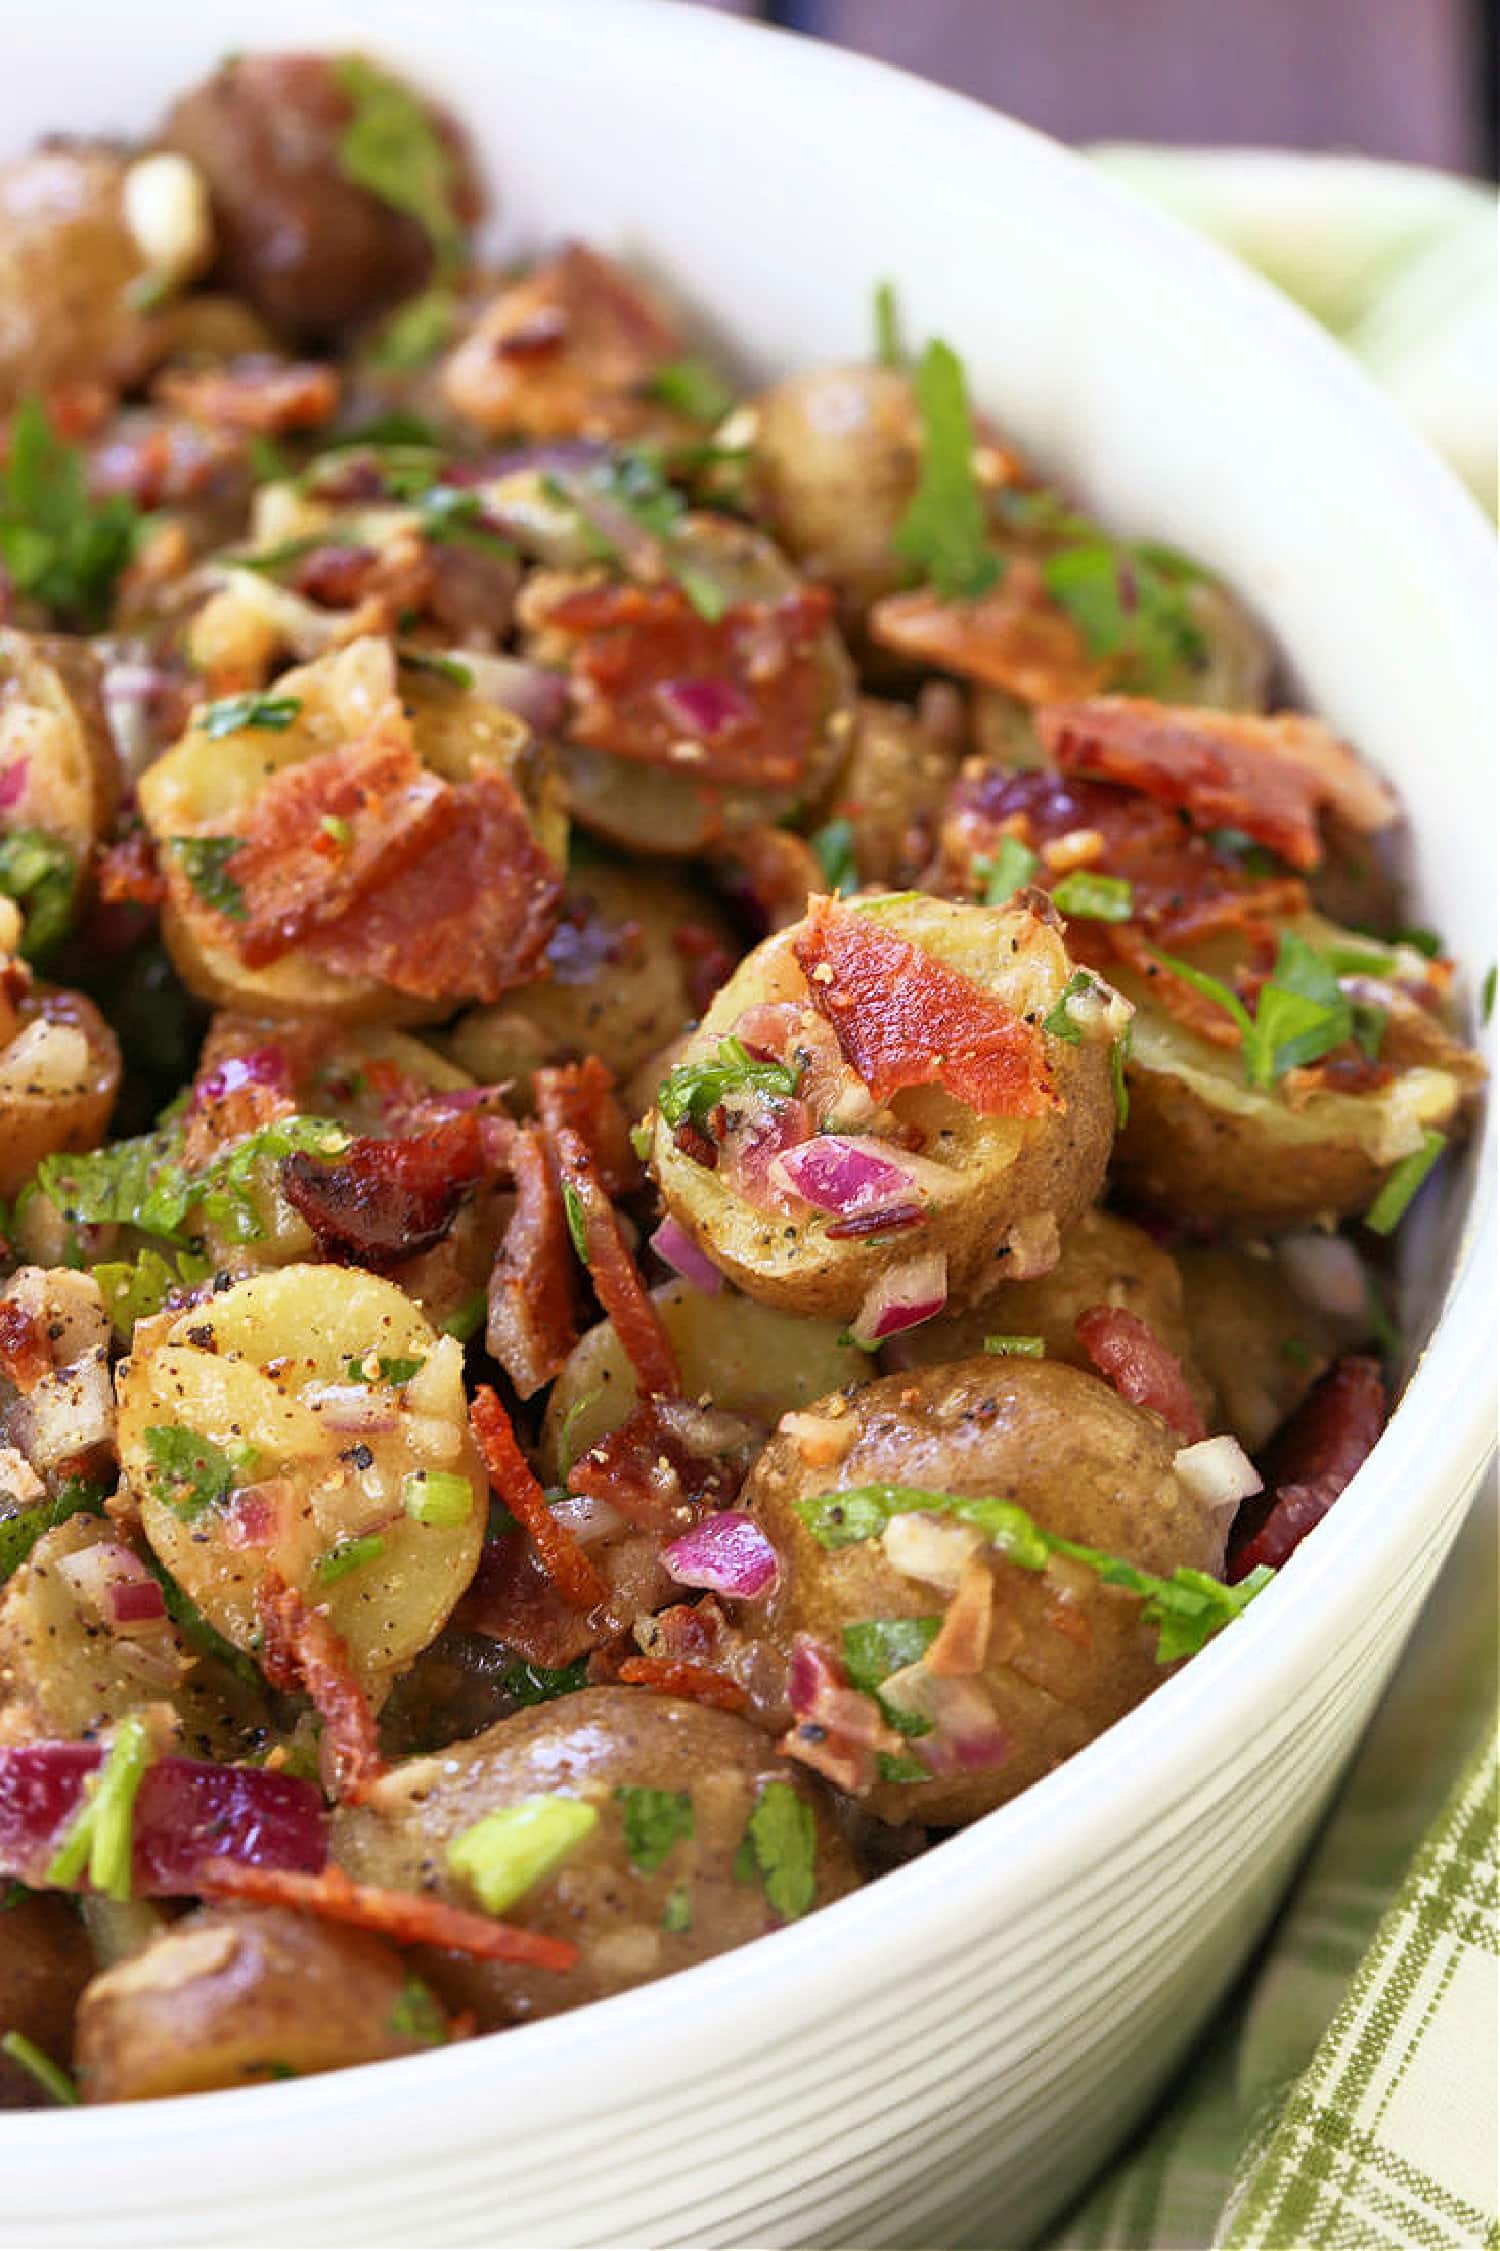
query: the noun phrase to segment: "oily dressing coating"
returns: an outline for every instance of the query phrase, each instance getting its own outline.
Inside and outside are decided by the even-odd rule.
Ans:
[[[962,1496],[1011,1499],[1050,1532],[1123,1557],[1143,1570],[1167,1576],[1181,1564],[1216,1573],[1223,1566],[1224,1518],[1196,1501],[1172,1468],[1180,1442],[1155,1414],[1129,1405],[1095,1377],[1054,1362],[985,1359],[884,1377],[851,1396],[825,1401],[772,1438],[741,1496],[778,1553],[781,1579],[767,1597],[736,1607],[745,1632],[772,1641],[788,1661],[804,1640],[842,1669],[846,1629],[881,1619],[937,1619],[955,1590],[901,1569],[880,1540],[823,1548],[798,1513],[798,1503],[825,1493],[888,1483]],[[925,1781],[875,1780],[860,1801],[883,1819],[948,1825],[971,1819],[1029,1787],[1141,1700],[1160,1679],[1153,1631],[1140,1625],[1138,1597],[1104,1585],[1085,1567],[1056,1558],[1042,1574],[980,1557],[990,1581],[988,1620],[978,1664],[943,1684],[963,1694],[962,1727],[946,1770]],[[918,1733],[890,1747],[921,1757],[926,1737]]]
[[[600,1687],[504,1720],[471,1741],[394,1769],[373,1786],[364,1803],[338,1812],[332,1830],[332,1857],[356,1881],[431,1891],[456,1905],[472,1905],[472,1893],[446,1865],[446,1847],[484,1816],[540,1794],[580,1800],[598,1812],[597,1825],[553,1873],[531,1887],[512,1912],[528,1929],[577,1944],[578,1966],[560,1975],[417,1949],[412,1960],[450,2007],[473,2009],[482,2029],[525,2021],[640,1984],[725,1950],[856,1887],[857,1874],[814,1779],[790,1769],[761,1730],[729,1714],[640,1689]],[[736,1866],[750,1822],[769,1790],[796,1798],[790,1894]],[[658,1858],[630,1844],[631,1793],[671,1793],[673,1840]]]

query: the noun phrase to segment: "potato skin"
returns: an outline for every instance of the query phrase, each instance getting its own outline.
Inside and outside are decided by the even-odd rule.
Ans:
[[[76,2061],[80,2091],[88,2103],[147,2100],[300,2076],[414,2052],[434,2043],[406,2025],[427,2022],[440,2039],[440,2012],[402,2007],[408,1975],[397,1951],[365,1932],[339,1927],[282,1907],[212,1906],[188,1914],[147,1947],[92,1978],[78,2008]]]
[[[853,742],[837,788],[826,805],[823,818],[848,820],[853,834],[853,850],[859,883],[900,888],[916,880],[929,859],[937,818],[961,757],[961,741],[926,723],[920,711],[887,699],[867,696],[860,698]]]
[[[745,1293],[792,1312],[851,1320],[880,1274],[917,1251],[941,1248],[948,1260],[948,1303],[958,1309],[1005,1287],[1007,1264],[1016,1264],[1011,1230],[1054,1221],[1062,1232],[1098,1195],[1116,1124],[1108,1044],[1090,1039],[1073,1045],[1049,1036],[1046,1046],[1063,1107],[1036,1120],[978,1116],[934,1086],[903,1089],[887,1105],[897,1120],[921,1133],[923,1154],[954,1174],[953,1190],[932,1206],[924,1226],[888,1239],[831,1239],[811,1215],[798,1219],[750,1205],[719,1176],[680,1150],[664,1121],[656,1114],[650,1165],[669,1210],[726,1276]],[[1045,1015],[1059,999],[1073,968],[1058,934],[1026,912],[963,906],[903,893],[874,903],[884,926],[974,979],[1021,1013]],[[805,999],[807,988],[793,951],[801,924],[763,941],[721,988],[683,1054],[686,1063],[710,1059],[747,1010],[763,1002]]]
[[[21,1033],[35,1023],[56,1024],[81,1037],[82,1067],[55,1084],[39,1075],[10,1041],[0,1048],[0,1197],[13,1197],[27,1183],[44,1157],[58,1152],[94,1149],[104,1137],[120,1081],[122,1066],[118,1042],[93,1002],[77,992],[51,987],[37,987],[23,997],[15,1011]]]
[[[864,365],[839,365],[793,374],[755,400],[751,458],[757,506],[782,546],[816,578],[836,588],[853,615],[903,583],[907,571],[891,540],[915,490],[920,463],[921,425],[908,377],[895,369]]]
[[[1363,1324],[1341,1324],[1299,1296],[1274,1258],[1231,1244],[1211,1248],[1185,1247],[1177,1256],[1194,1357],[1214,1390],[1223,1424],[1254,1455],[1301,1402],[1338,1353],[1364,1341]]]
[[[372,1786],[363,1803],[334,1813],[332,1857],[356,1880],[430,1891],[471,1908],[469,1889],[445,1871],[446,1844],[485,1814],[529,1796],[556,1792],[596,1804],[600,1823],[572,1855],[507,1912],[520,1925],[578,1943],[582,1956],[573,1971],[557,1974],[417,1948],[412,1961],[452,2008],[472,2008],[482,2029],[553,2014],[687,1966],[766,1932],[777,1921],[760,1884],[734,1879],[733,1864],[755,1804],[766,1783],[791,1783],[817,1820],[815,1906],[855,1889],[859,1877],[816,1784],[780,1759],[766,1735],[736,1716],[641,1689],[592,1687],[502,1721],[472,1740],[397,1768]],[[617,1790],[622,1785],[689,1794],[695,1825],[651,1872],[631,1866]],[[662,1911],[677,1886],[687,1887],[691,1924],[681,1932],[663,1930]]]
[[[805,1460],[797,1435],[779,1433],[762,1453],[740,1500],[759,1520],[781,1560],[781,1581],[767,1598],[735,1607],[744,1629],[789,1653],[795,1635],[807,1635],[840,1657],[843,1627],[867,1619],[932,1616],[944,1609],[944,1593],[895,1570],[878,1542],[824,1550],[798,1516],[795,1503],[821,1493],[888,1481],[962,1495],[1009,1498],[1055,1534],[1124,1556],[1140,1569],[1167,1574],[1183,1563],[1216,1573],[1224,1560],[1224,1525],[1201,1509],[1173,1474],[1179,1440],[1157,1416],[1128,1404],[1098,1379],[1057,1362],[989,1358],[885,1377],[858,1393],[841,1409],[854,1441],[835,1464]],[[1011,1750],[1003,1766],[912,1783],[877,1782],[860,1803],[888,1822],[963,1823],[1015,1796],[1121,1717],[1159,1682],[1154,1633],[1140,1624],[1137,1599],[1072,1563],[1035,1574],[993,1561],[996,1600],[986,1660],[976,1680],[991,1701]],[[1088,1629],[1084,1645],[1066,1629],[1079,1621]]]
[[[72,1901],[58,1894],[33,1893],[0,1908],[0,2027],[24,2034],[53,2061],[68,2069],[72,2053],[75,2007],[94,1969],[93,1950]],[[0,2057],[0,2109],[28,2107],[48,2102],[30,2075],[7,2057]]]
[[[78,635],[33,633],[0,626],[0,770],[16,761],[25,761],[25,780],[20,796],[8,804],[8,828],[38,827],[67,846],[77,863],[80,884],[90,852],[107,837],[122,790],[119,763],[102,700],[99,660],[89,642]]]
[[[0,412],[10,413],[28,393],[43,396],[77,382],[124,384],[142,373],[151,358],[151,323],[128,303],[129,286],[144,273],[144,261],[126,225],[123,202],[124,159],[114,150],[80,143],[45,147],[0,167]]]

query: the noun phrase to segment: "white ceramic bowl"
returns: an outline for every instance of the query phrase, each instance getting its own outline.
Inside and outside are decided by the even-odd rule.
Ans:
[[[854,1898],[738,1953],[578,2015],[423,2057],[288,2085],[117,2110],[0,2118],[0,2231],[11,2244],[1019,2243],[1070,2195],[1152,2096],[1243,1960],[1377,1697],[1477,1482],[1493,1433],[1489,1173],[1471,1169],[1420,1231],[1427,1304],[1443,1314],[1386,1437],[1328,1521],[1251,1613],[1132,1716],[1021,1800]],[[513,243],[577,232],[650,258],[754,370],[788,367],[866,348],[872,279],[894,277],[913,333],[942,332],[963,348],[980,399],[1108,516],[1204,555],[1247,594],[1284,641],[1306,695],[1406,789],[1420,843],[1423,907],[1481,973],[1493,954],[1493,545],[1476,510],[1349,363],[1270,291],[1034,133],[886,69],[659,0],[449,0],[426,11],[376,0],[137,0],[130,6],[27,8],[0,90],[0,136],[15,147],[43,128],[141,127],[168,93],[232,46],[367,43],[453,99],[485,151]]]

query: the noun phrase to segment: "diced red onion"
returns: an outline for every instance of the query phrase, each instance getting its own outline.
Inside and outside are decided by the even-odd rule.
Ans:
[[[235,1493],[227,1507],[221,1513],[220,1526],[227,1545],[240,1549],[262,1550],[270,1547],[276,1538],[279,1520],[278,1503],[284,1484],[283,1480],[273,1480],[262,1486],[245,1488]]]
[[[193,1089],[193,1107],[200,1108],[223,1100],[231,1093],[250,1086],[264,1087],[280,1095],[289,1095],[291,1091],[290,1073],[284,1051],[276,1045],[267,1045],[243,1055],[230,1056],[196,1080]]]
[[[947,1297],[946,1253],[932,1250],[900,1262],[888,1269],[869,1290],[850,1329],[858,1343],[873,1345],[934,1317],[943,1310]]]
[[[611,1537],[623,1529],[626,1520],[610,1502],[596,1496],[568,1494],[551,1504],[551,1514],[583,1545],[587,1546]]]
[[[906,1167],[890,1159],[874,1141],[820,1133],[775,1157],[768,1171],[771,1181],[821,1210],[844,1217],[911,1200],[915,1175]]]
[[[1355,1246],[1342,1236],[1310,1232],[1285,1236],[1277,1245],[1277,1258],[1294,1289],[1311,1305],[1335,1317],[1357,1322],[1364,1320],[1368,1312],[1367,1282],[1363,1266]]]
[[[780,1578],[777,1553],[756,1521],[743,1511],[728,1510],[707,1517],[662,1551],[662,1559],[672,1578],[681,1584],[749,1600],[768,1592]]]
[[[306,1387],[302,1395],[304,1404],[313,1408],[330,1429],[339,1432],[380,1432],[395,1429],[398,1423],[398,1415],[388,1393],[365,1384],[331,1383]]]
[[[692,738],[710,739],[754,717],[756,708],[748,695],[733,682],[705,677],[671,679],[657,684],[654,693],[658,705],[670,724]]]
[[[482,456],[470,462],[452,462],[445,470],[445,481],[455,486],[470,486],[528,472],[553,473],[588,469],[606,460],[610,450],[602,440],[566,439],[505,450],[499,454]]]
[[[57,1557],[55,1567],[80,1599],[88,1603],[105,1622],[113,1625],[161,1619],[166,1613],[161,1587],[139,1556],[122,1542],[101,1539],[73,1553]]]
[[[108,1601],[115,1623],[120,1626],[157,1622],[167,1617],[163,1587],[152,1577],[141,1581],[116,1582],[108,1589]]]
[[[824,1729],[828,1735],[863,1750],[894,1749],[900,1741],[885,1720],[874,1697],[850,1687],[838,1663],[808,1635],[795,1635],[786,1679],[788,1700],[798,1721]]]
[[[1206,1508],[1222,1513],[1227,1522],[1240,1503],[1263,1489],[1263,1481],[1237,1438],[1231,1434],[1221,1434],[1180,1449],[1174,1457],[1174,1473],[1188,1492]]]
[[[667,1216],[649,1238],[650,1247],[663,1262],[692,1286],[708,1294],[718,1294],[723,1288],[723,1275],[675,1218]]]
[[[19,802],[25,791],[29,769],[29,757],[24,754],[9,763],[0,774],[0,813],[8,811]]]
[[[557,734],[566,716],[568,701],[567,676],[542,666],[519,659],[489,653],[465,652],[460,660],[472,675],[475,693],[519,717],[537,736]]]
[[[1005,1764],[1012,1746],[984,1689],[967,1677],[935,1677],[920,1662],[891,1675],[882,1685],[882,1697],[899,1711],[929,1720],[932,1731],[920,1738],[916,1747],[923,1762],[936,1774],[987,1771]]]
[[[327,1861],[326,1816],[320,1793],[309,1781],[261,1768],[236,1767],[169,1757],[151,1766],[143,1779],[134,1810],[132,1890],[138,1896],[185,1896],[198,1890],[207,1862],[224,1857],[261,1867],[317,1873]],[[87,1777],[99,1767],[103,1755],[96,1745],[54,1742],[0,1749],[0,1871],[16,1880],[40,1886],[63,1830],[79,1806]]]

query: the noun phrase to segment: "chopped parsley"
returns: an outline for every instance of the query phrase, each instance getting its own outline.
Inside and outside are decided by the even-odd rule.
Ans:
[[[648,396],[689,419],[706,424],[719,424],[737,404],[735,394],[712,367],[700,357],[690,356],[666,363],[656,369],[646,386]]]
[[[1440,933],[1424,926],[1409,926],[1394,932],[1392,944],[1410,947],[1428,960],[1440,959],[1445,953],[1445,942]]]
[[[174,1293],[184,1293],[213,1274],[213,1261],[183,1250],[170,1259],[148,1246],[132,1261],[110,1261],[94,1265],[89,1271],[100,1289],[104,1305],[118,1334],[129,1343],[136,1323],[159,1312]]]
[[[1134,910],[1132,885],[1126,879],[1097,874],[1076,868],[1064,876],[1053,888],[1051,896],[1059,911],[1075,918],[1117,923],[1128,921]]]
[[[341,852],[348,850],[353,841],[353,831],[350,822],[344,817],[325,812],[319,819],[319,831],[328,837]]]
[[[1376,1197],[1364,1215],[1363,1224],[1374,1233],[1388,1235],[1394,1232],[1426,1178],[1447,1145],[1446,1135],[1430,1129],[1424,1133],[1420,1148],[1399,1161],[1388,1174]]]
[[[565,1469],[570,1469],[577,1457],[573,1445],[574,1434],[578,1423],[604,1395],[603,1385],[591,1389],[574,1400],[563,1416],[558,1438],[558,1452]]]
[[[1077,970],[1070,975],[1056,1003],[1042,1021],[1042,1031],[1073,1045],[1082,1044],[1082,1031],[1070,1013],[1067,1004],[1071,999],[1083,997],[1097,990],[1097,981],[1088,970]]]
[[[1258,1568],[1233,1587],[1184,1565],[1167,1580],[1141,1571],[1122,1558],[1045,1531],[1019,1504],[1000,1498],[961,1496],[923,1488],[881,1484],[816,1495],[794,1504],[817,1543],[831,1551],[879,1537],[893,1517],[909,1513],[944,1514],[978,1526],[998,1555],[1021,1569],[1042,1572],[1053,1554],[1072,1558],[1093,1570],[1104,1584],[1123,1587],[1143,1597],[1142,1621],[1158,1628],[1157,1662],[1164,1664],[1197,1652],[1214,1633],[1238,1616],[1273,1575],[1268,1567]]]
[[[1127,1023],[1124,1032],[1112,1044],[1110,1054],[1111,1080],[1115,1103],[1117,1130],[1123,1131],[1128,1122],[1130,1110],[1130,1101],[1127,1068],[1132,1049],[1133,1024]]]
[[[663,1907],[660,1919],[660,1927],[665,1934],[674,1935],[688,1932],[692,1926],[691,1890],[687,1883],[679,1883],[670,1891]]]
[[[568,1231],[573,1248],[581,1264],[587,1269],[589,1262],[586,1217],[582,1200],[574,1184],[565,1180],[562,1184],[562,1195]]]
[[[1497,989],[1497,977],[1500,977],[1500,965],[1492,964],[1487,972],[1483,982],[1481,994],[1481,1023],[1487,1027],[1494,1013]]]
[[[106,623],[117,580],[133,554],[140,517],[130,498],[120,493],[95,503],[88,495],[84,452],[58,437],[40,400],[28,395],[11,418],[7,459],[0,473],[0,561],[15,593],[33,598],[73,626],[86,630]]]
[[[887,278],[876,284],[873,294],[873,318],[876,361],[882,366],[899,370],[906,365],[906,353],[902,333],[899,305],[894,284]]]
[[[0,2039],[0,2051],[27,2073],[58,2105],[75,2106],[79,2100],[77,2088],[67,2073],[24,2033],[12,2029]]]
[[[243,847],[243,840],[233,836],[191,836],[168,839],[169,848],[177,860],[190,887],[206,906],[231,921],[242,922],[248,918],[240,885],[229,872],[227,864]]]
[[[192,1523],[207,1511],[222,1506],[241,1480],[240,1470],[248,1464],[235,1462],[227,1451],[184,1426],[149,1426],[145,1433],[151,1483],[157,1498],[183,1522]]]
[[[72,924],[76,866],[73,854],[60,840],[37,827],[23,827],[0,838],[0,894],[12,900],[23,912],[23,930],[19,950],[24,960],[41,965],[69,933]]]
[[[244,569],[263,575],[273,575],[288,564],[299,560],[327,544],[326,534],[310,534],[297,536],[258,551],[243,551],[227,554],[223,559],[229,567]]]
[[[423,535],[433,543],[468,547],[506,560],[515,556],[514,544],[484,519],[484,502],[475,491],[439,483],[429,487],[414,499]]]
[[[446,1857],[449,1870],[469,1884],[489,1913],[499,1915],[551,1873],[583,1843],[600,1822],[597,1807],[567,1795],[551,1794],[528,1797],[485,1816],[448,1843]]]
[[[399,305],[373,337],[363,356],[371,367],[389,370],[416,370],[429,364],[447,347],[455,332],[458,320],[458,303],[450,290],[434,286]]]
[[[913,382],[923,427],[922,461],[917,490],[893,537],[894,550],[917,566],[944,600],[974,599],[996,583],[1001,574],[1001,560],[989,546],[984,499],[973,467],[974,433],[962,364],[946,342],[931,341],[914,373]]]
[[[1312,1364],[1313,1355],[1310,1347],[1305,1339],[1295,1334],[1288,1334],[1280,1340],[1280,1355],[1288,1364],[1300,1370],[1308,1368]]]
[[[1001,905],[1030,883],[1039,865],[1038,856],[1017,837],[1002,835],[993,854],[976,860],[973,871],[982,883],[982,903],[988,906]]]
[[[458,1305],[440,1324],[441,1333],[454,1337],[462,1343],[467,1343],[485,1323],[488,1306],[488,1293],[486,1287],[480,1287]]]
[[[408,1472],[402,1483],[402,1505],[407,1515],[420,1523],[436,1528],[453,1528],[468,1522],[474,1511],[474,1493],[469,1479],[461,1473],[436,1469]]]
[[[778,1778],[767,1782],[752,1813],[735,1863],[734,1874],[743,1881],[752,1873],[758,1875],[771,1908],[785,1921],[795,1920],[813,1907],[816,1891],[817,1826],[813,1809],[790,1782]]]
[[[385,1554],[385,1538],[377,1532],[366,1535],[342,1539],[315,1559],[312,1568],[317,1579],[324,1585],[332,1585],[364,1566],[378,1560]]]
[[[134,1804],[150,1760],[150,1734],[144,1717],[133,1712],[120,1721],[105,1760],[85,1785],[86,1792],[46,1870],[46,1883],[65,1889],[76,1888],[86,1869],[90,1887],[121,1903],[131,1898]]]
[[[595,466],[574,472],[543,476],[544,490],[571,508],[588,531],[599,557],[625,563],[610,518],[621,512],[659,545],[661,565],[684,594],[695,611],[706,623],[716,623],[729,608],[729,598],[716,576],[676,542],[686,503],[664,476],[655,452],[639,446],[613,453]]]
[[[88,1153],[54,1153],[38,1167],[37,1184],[71,1225],[127,1225],[167,1243],[193,1248],[190,1220],[217,1226],[231,1242],[260,1240],[265,1234],[256,1197],[257,1166],[301,1150],[325,1157],[338,1156],[348,1145],[349,1135],[335,1122],[302,1114],[275,1121],[240,1140],[199,1172],[190,1173],[182,1162],[183,1140],[180,1122]]]
[[[302,711],[301,698],[257,693],[247,693],[210,702],[199,711],[195,722],[197,730],[209,740],[216,741],[243,729],[285,732]]]
[[[909,1754],[894,1754],[879,1752],[876,1757],[877,1773],[881,1781],[893,1783],[925,1783],[932,1779],[931,1771],[916,1757]]]
[[[42,1536],[79,1513],[102,1514],[106,1493],[104,1485],[74,1476],[68,1479],[57,1495],[0,1519],[0,1583],[8,1579],[21,1565]]]
[[[983,1348],[986,1353],[998,1356],[1045,1358],[1045,1337],[1037,1335],[991,1334],[983,1338]]]
[[[753,1090],[778,1099],[795,1095],[800,1075],[794,1066],[754,1059],[741,1041],[731,1036],[719,1040],[716,1061],[679,1064],[659,1085],[657,1101],[663,1121],[673,1130],[686,1119],[702,1131],[710,1114],[728,1095]]]
[[[1203,576],[1196,566],[1165,547],[1117,542],[1091,526],[1085,535],[1049,555],[1042,567],[1046,590],[1079,629],[1091,657],[1116,660],[1134,687],[1159,688],[1202,660],[1205,642],[1187,601],[1188,589]]]
[[[1253,1016],[1230,986],[1177,957],[1155,953],[1162,965],[1228,1013],[1241,1033],[1246,1084],[1269,1090],[1291,1069],[1308,1066],[1359,1034],[1368,1054],[1377,1051],[1385,1020],[1380,1010],[1368,1011],[1359,1019],[1328,961],[1292,931],[1282,931],[1275,967],[1259,994]]]
[[[334,76],[352,104],[352,114],[339,135],[334,155],[344,178],[419,222],[428,235],[440,265],[449,269],[462,259],[465,238],[455,201],[457,178],[453,155],[427,108],[410,88],[355,54],[334,61]]]
[[[445,2044],[449,2037],[448,2021],[441,2007],[426,1984],[413,1973],[408,1972],[401,1992],[393,2006],[389,2020],[389,2031],[397,2038],[412,2039],[427,2047]]]
[[[931,1722],[916,1713],[906,1712],[886,1703],[878,1691],[890,1676],[920,1662],[942,1627],[941,1616],[875,1618],[847,1624],[842,1634],[844,1669],[853,1688],[875,1696],[885,1721],[903,1735],[916,1736],[930,1732]]]
[[[499,1684],[517,1707],[528,1708],[554,1700],[586,1686],[588,1659],[586,1654],[562,1668],[550,1668],[519,1658],[504,1671]]]
[[[425,1357],[389,1357],[366,1354],[349,1357],[346,1361],[346,1373],[349,1381],[361,1383],[379,1382],[398,1388],[410,1382],[425,1365]]]
[[[694,1836],[694,1814],[692,1794],[623,1784],[613,1793],[622,1810],[626,1846],[632,1866],[640,1873],[649,1874],[662,1864],[677,1842]]]
[[[439,679],[462,690],[473,689],[474,677],[471,667],[458,659],[442,653],[412,648],[400,648],[397,652],[398,661],[401,666]]]
[[[810,835],[808,841],[819,863],[827,889],[836,896],[845,896],[858,889],[860,880],[857,864],[855,834],[852,823],[847,818],[835,818]]]
[[[264,1682],[253,1661],[221,1635],[201,1613],[152,1549],[146,1545],[143,1559],[161,1587],[168,1617],[181,1634],[204,1656],[223,1667],[248,1687],[263,1692]]]

